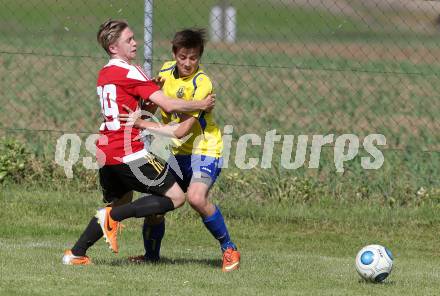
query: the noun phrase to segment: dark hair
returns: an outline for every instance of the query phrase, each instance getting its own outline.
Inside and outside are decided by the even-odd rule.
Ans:
[[[120,36],[122,31],[128,27],[128,22],[124,20],[115,20],[109,19],[99,26],[99,30],[97,34],[97,41],[104,49],[110,56],[112,54],[109,50],[110,45],[116,42]]]
[[[199,48],[200,58],[202,55],[204,50],[204,46],[206,42],[206,29],[184,29],[184,30],[177,32],[174,37],[172,41],[172,49],[173,53],[177,53],[180,48]]]

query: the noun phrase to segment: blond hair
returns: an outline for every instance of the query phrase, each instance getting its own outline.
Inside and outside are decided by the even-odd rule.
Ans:
[[[128,22],[124,20],[115,20],[109,19],[99,26],[99,30],[97,34],[97,41],[110,56],[112,54],[109,50],[110,45],[114,44],[119,38],[123,30],[128,27]]]

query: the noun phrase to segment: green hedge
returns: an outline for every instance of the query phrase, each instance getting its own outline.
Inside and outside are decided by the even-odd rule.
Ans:
[[[386,186],[376,186],[372,180],[365,177],[363,182],[356,178],[335,174],[323,177],[318,174],[314,175],[303,171],[285,171],[275,167],[271,169],[264,169],[240,170],[236,168],[223,169],[222,173],[212,191],[212,196],[218,199],[232,198],[263,205],[268,204],[312,204],[318,203],[325,204],[363,203],[380,204],[387,207],[402,206],[417,206],[423,204],[440,205],[440,187],[427,187],[401,182],[394,182],[397,177],[385,171],[383,183],[393,183]],[[73,178],[67,178],[62,167],[46,157],[38,157],[27,149],[24,144],[13,139],[7,138],[0,138],[0,186],[8,186],[15,185],[27,188],[43,188],[48,190],[85,192],[100,190],[97,171],[85,169],[82,164],[78,164],[73,167]]]

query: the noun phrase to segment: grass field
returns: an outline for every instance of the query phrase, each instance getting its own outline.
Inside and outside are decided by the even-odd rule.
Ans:
[[[99,196],[94,193],[57,192],[38,190],[25,190],[11,186],[0,193],[0,221],[3,226],[0,232],[1,262],[0,295],[87,295],[94,294],[113,295],[145,293],[151,295],[177,295],[200,294],[219,295],[227,292],[242,295],[435,295],[440,287],[439,280],[438,238],[439,226],[438,208],[427,207],[411,208],[390,208],[368,203],[346,204],[329,200],[324,204],[303,205],[292,203],[287,207],[268,203],[264,208],[240,198],[226,197],[218,199],[228,222],[231,233],[242,251],[242,266],[239,271],[224,275],[220,270],[220,252],[216,243],[204,228],[198,217],[186,207],[168,215],[166,238],[163,243],[163,262],[157,265],[132,265],[125,260],[127,256],[141,253],[140,221],[128,221],[120,240],[120,253],[115,257],[101,240],[89,253],[95,264],[88,267],[62,266],[61,259],[63,250],[72,246],[94,209],[99,205]],[[362,246],[374,242],[386,245],[393,251],[395,258],[395,267],[389,279],[383,285],[368,284],[360,281],[354,267],[354,255]]]

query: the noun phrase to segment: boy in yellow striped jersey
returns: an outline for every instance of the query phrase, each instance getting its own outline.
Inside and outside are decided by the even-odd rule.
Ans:
[[[170,135],[179,139],[188,136],[188,139],[173,149],[173,153],[183,175],[183,179],[175,174],[177,180],[182,189],[187,192],[187,200],[190,204],[200,215],[205,226],[219,242],[223,253],[223,271],[231,271],[239,267],[240,255],[235,244],[231,240],[220,209],[208,200],[209,191],[221,171],[223,143],[220,130],[216,123],[212,112],[172,113],[167,113],[162,110],[162,118],[164,123],[174,128]],[[176,33],[172,43],[172,49],[174,61],[166,62],[160,70],[158,82],[163,83],[162,89],[165,95],[177,99],[190,100],[201,100],[214,91],[211,80],[200,67],[199,63],[204,50],[205,36],[205,31],[187,29]],[[155,217],[145,220],[143,231],[146,254],[142,257],[133,257],[139,260],[159,260],[160,245],[165,229],[164,217]],[[155,123],[135,119],[137,127],[150,129],[155,127]]]

